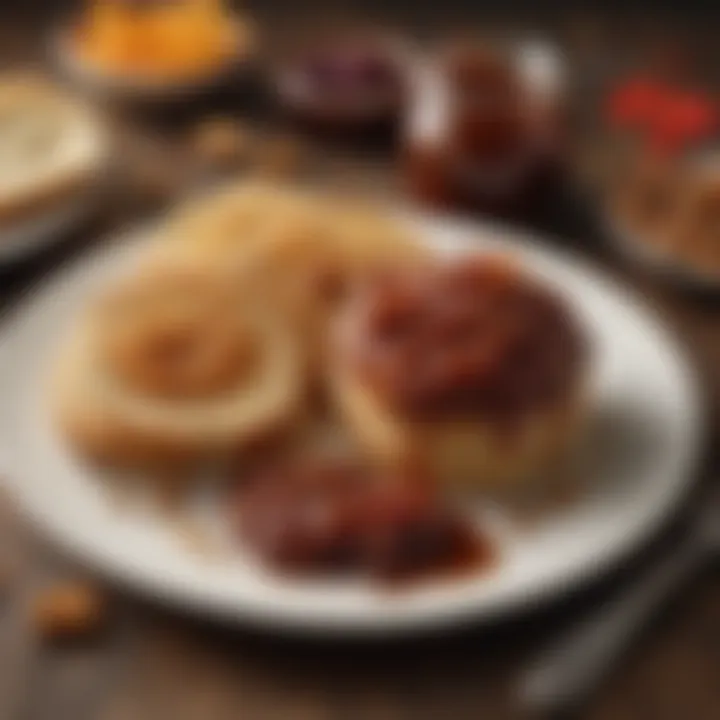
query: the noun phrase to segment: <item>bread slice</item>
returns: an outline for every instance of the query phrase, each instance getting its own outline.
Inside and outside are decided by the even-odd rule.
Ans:
[[[136,381],[138,373],[126,371],[125,362],[154,362],[157,343],[142,330],[138,340],[140,351],[131,360],[111,354],[109,342],[126,331],[107,313],[88,313],[62,347],[52,379],[52,408],[61,433],[84,455],[117,466],[163,465],[219,458],[260,442],[291,425],[301,413],[305,398],[305,381],[299,344],[290,329],[274,315],[254,307],[250,313],[240,306],[229,305],[227,312],[243,312],[242,343],[252,343],[253,355],[250,365],[239,360],[221,386],[185,392],[161,387],[156,390]],[[141,323],[151,312],[135,294],[127,321]],[[201,333],[191,340],[200,354],[191,354],[190,362],[202,362],[212,338]],[[154,272],[129,279],[131,283],[143,283],[143,289],[163,281]],[[163,312],[155,312],[152,323],[158,322],[156,338],[167,338]],[[179,366],[167,365],[164,354],[158,362],[171,373]],[[225,345],[220,337],[220,344],[209,352],[224,352]],[[211,289],[215,278],[205,278]],[[230,362],[235,363],[235,355],[230,354]]]
[[[351,372],[335,368],[333,379],[334,398],[345,421],[359,443],[379,464],[393,468],[416,463],[426,468],[444,484],[451,486],[492,490],[510,489],[542,478],[550,471],[560,468],[578,439],[584,425],[585,405],[580,394],[568,396],[567,400],[551,411],[524,419],[510,434],[488,422],[478,421],[434,422],[414,422],[395,413]]]
[[[109,141],[104,127],[98,116],[90,108],[67,92],[38,75],[14,73],[0,76],[0,228],[21,221],[89,187],[105,164],[109,153]]]
[[[181,207],[160,229],[153,251],[153,261],[162,263],[183,258],[195,264],[214,263],[233,269],[242,285],[251,289],[262,302],[274,305],[303,336],[306,352],[319,375],[324,375],[325,350],[331,317],[347,289],[369,276],[388,268],[406,267],[429,262],[433,255],[429,248],[417,241],[403,224],[371,204],[340,196],[327,198],[319,193],[272,181],[243,180]]]
[[[573,350],[559,325],[545,324],[539,334],[526,314],[528,305],[508,305],[507,299],[518,299],[526,281],[514,268],[503,269],[495,259],[477,258],[455,264],[439,265],[424,273],[401,273],[390,280],[396,284],[387,297],[382,286],[361,288],[334,319],[328,356],[330,381],[334,403],[359,444],[380,464],[395,468],[410,465],[425,467],[443,484],[496,490],[516,487],[543,477],[571,455],[570,451],[584,425],[586,372],[582,337],[576,327]],[[413,385],[405,380],[418,376],[421,389],[431,383],[456,400],[454,381],[466,382],[466,392],[473,393],[472,380],[486,371],[506,394],[511,403],[521,392],[526,402],[517,404],[511,413],[498,412],[491,395],[469,395],[475,405],[458,403],[429,412],[417,411],[403,400],[402,392],[393,397],[393,390]],[[555,364],[565,357],[562,381],[536,403],[538,382],[548,385],[546,374],[534,385],[521,382],[528,377],[513,371],[543,362],[540,350],[556,342]],[[505,308],[481,287],[490,288],[494,272],[507,272],[508,291]],[[514,318],[516,333],[533,341],[514,345],[502,334]],[[388,296],[391,322],[378,327],[377,320]],[[412,342],[423,322],[434,331],[421,336],[423,343]],[[468,277],[481,289],[476,295],[468,295]],[[482,322],[489,307],[494,323],[503,318],[503,325]],[[408,339],[411,353],[392,351]],[[542,294],[538,293],[531,299],[536,309]],[[505,349],[523,347],[523,355]],[[451,332],[439,333],[440,321]],[[515,315],[500,315],[509,306]],[[564,316],[560,312],[553,320],[558,324]],[[459,316],[463,324],[451,324]],[[508,376],[516,385],[509,387]]]

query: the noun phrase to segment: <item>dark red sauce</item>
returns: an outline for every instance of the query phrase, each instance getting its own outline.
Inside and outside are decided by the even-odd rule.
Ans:
[[[573,317],[557,296],[499,260],[480,260],[451,264],[443,268],[395,273],[364,289],[364,295],[358,299],[355,333],[347,353],[366,383],[390,406],[413,419],[462,419],[513,420],[564,401],[575,388],[582,367],[584,340]]]
[[[453,577],[483,568],[491,563],[494,555],[491,543],[460,514],[443,503],[428,481],[416,472],[394,477],[381,476],[346,461],[321,459],[285,461],[259,471],[239,488],[232,507],[239,534],[258,556],[272,567],[291,574],[317,575],[328,574],[360,574],[393,584],[422,578]]]

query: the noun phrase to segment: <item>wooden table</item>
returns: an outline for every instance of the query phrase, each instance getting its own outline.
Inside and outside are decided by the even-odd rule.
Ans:
[[[489,628],[465,627],[451,634],[396,643],[320,643],[263,636],[180,616],[114,589],[109,627],[95,642],[74,647],[51,648],[37,637],[27,609],[40,586],[78,573],[70,560],[59,557],[4,505],[2,509],[0,570],[6,556],[7,573],[0,590],[0,720],[260,720],[478,718],[497,720],[526,717],[517,706],[512,684],[523,663],[554,634],[617,591],[624,581],[671,545],[683,526],[679,523],[616,574],[556,606]],[[651,629],[579,716],[591,720],[710,720],[720,717],[720,576],[710,570],[695,581]],[[703,377],[714,413],[720,408],[720,320],[716,303],[683,296],[597,257],[648,295],[689,347]],[[104,214],[50,255],[3,273],[1,298],[6,306],[32,281],[125,220],[135,219],[140,211],[135,200],[118,194]],[[0,55],[7,65],[40,58],[42,18],[36,10],[57,5],[36,0],[1,20]],[[335,177],[361,188],[393,187],[393,179],[384,162],[341,157],[329,150],[326,165]],[[398,2],[392,18],[408,28],[441,30],[437,7]],[[147,143],[172,156],[174,149],[157,126],[128,124],[130,141]],[[593,251],[588,226],[566,214],[554,229]],[[257,10],[276,27],[294,28],[293,15],[274,13],[281,4],[291,14],[290,4],[273,2]],[[446,26],[460,27],[472,14],[462,3],[451,3],[442,17]],[[718,458],[708,457],[703,477],[711,479]],[[567,33],[586,32],[588,25],[574,22]],[[713,417],[711,443],[717,439],[718,422]],[[383,17],[377,2],[371,17]],[[578,52],[589,42],[585,34]]]

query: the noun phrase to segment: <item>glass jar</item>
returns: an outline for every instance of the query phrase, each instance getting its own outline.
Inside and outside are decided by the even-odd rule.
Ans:
[[[549,65],[547,50],[541,57],[538,46],[502,47],[477,43],[453,46],[417,63],[410,85],[410,98],[404,133],[405,173],[411,193],[424,202],[439,206],[460,205],[501,213],[508,212],[524,203],[559,152],[561,133],[557,67]]]

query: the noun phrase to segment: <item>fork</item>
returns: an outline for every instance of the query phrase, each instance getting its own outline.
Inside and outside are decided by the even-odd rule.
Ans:
[[[519,698],[525,707],[539,713],[549,715],[574,708],[590,693],[605,676],[618,656],[626,649],[634,636],[674,592],[684,585],[712,558],[720,553],[720,497],[716,497],[700,509],[683,539],[660,563],[625,590],[609,604],[605,605],[590,617],[573,627],[539,656],[519,678]]]

